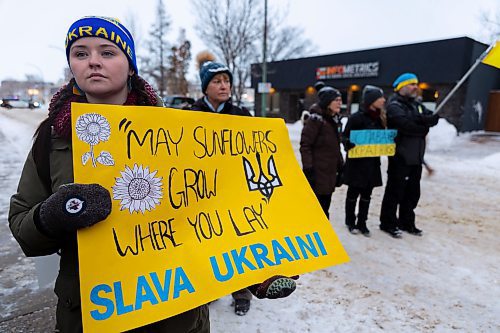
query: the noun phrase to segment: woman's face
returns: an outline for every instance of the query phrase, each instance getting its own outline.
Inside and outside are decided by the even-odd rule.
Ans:
[[[214,76],[209,83],[205,92],[209,100],[212,104],[216,104],[218,105],[223,103],[229,100],[231,91],[231,88],[229,76],[225,73],[221,73]]]
[[[87,37],[76,40],[71,47],[69,55],[69,62],[71,70],[79,87],[85,94],[89,103],[114,104],[123,104],[126,100],[128,94],[127,81],[129,77],[134,71],[130,69],[128,60],[125,54],[113,43],[103,38],[91,37]]]
[[[328,107],[328,108],[332,115],[334,114],[338,114],[341,111],[342,99],[341,97],[337,97],[337,98],[331,101]]]
[[[372,103],[371,106],[376,109],[381,110],[384,108],[384,105],[386,101],[386,100],[383,96],[379,98]]]

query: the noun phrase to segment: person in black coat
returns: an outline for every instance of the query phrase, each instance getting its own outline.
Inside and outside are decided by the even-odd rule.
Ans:
[[[380,157],[349,158],[349,151],[356,145],[349,140],[351,130],[381,130],[386,128],[386,122],[384,108],[385,100],[382,89],[368,85],[363,88],[360,110],[350,116],[346,125],[343,135],[343,143],[347,153],[347,157],[344,169],[344,184],[348,185],[345,207],[345,222],[348,229],[351,233],[357,233],[358,229],[364,235],[370,237],[370,232],[366,224],[373,187],[382,186],[382,179],[380,165]],[[357,220],[355,212],[359,197]]]
[[[329,219],[329,210],[332,199],[332,195],[337,185],[338,175],[342,168],[343,164],[343,158],[340,149],[340,132],[341,124],[339,115],[342,103],[342,98],[340,92],[333,87],[325,86],[318,93],[319,101],[311,106],[310,111],[310,117],[306,120],[301,133],[300,146],[300,151],[303,171],[325,214]]]
[[[414,210],[417,206],[420,196],[420,183],[426,143],[425,139],[430,127],[435,126],[439,120],[439,115],[433,113],[416,100],[418,93],[418,77],[412,73],[404,73],[397,78],[394,83],[395,93],[389,100],[387,106],[387,116],[388,128],[397,129],[398,133],[395,139],[396,147],[396,152],[394,156],[389,157],[388,174],[387,183],[382,203],[380,218],[380,229],[388,233],[393,237],[400,239],[402,230],[414,235],[422,236],[422,231],[416,227]],[[399,207],[399,216],[396,215]]]
[[[228,67],[218,62],[214,62],[215,58],[210,52],[202,52],[197,57],[198,64],[200,69],[199,73],[201,82],[201,86],[204,96],[196,101],[189,109],[194,111],[211,112],[230,115],[247,116],[252,116],[246,108],[239,108],[231,103],[231,89],[233,82],[233,77],[231,72]],[[252,294],[259,298],[280,298],[285,297],[292,293],[296,287],[294,279],[280,275],[276,275],[271,277],[262,283],[250,286],[231,293],[234,300],[235,312],[238,315],[244,315],[249,311]]]

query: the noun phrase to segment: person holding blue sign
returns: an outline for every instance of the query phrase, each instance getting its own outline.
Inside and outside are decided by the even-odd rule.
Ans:
[[[337,185],[339,185],[339,175],[342,169],[343,163],[343,158],[340,149],[340,133],[341,129],[340,114],[342,102],[342,98],[339,91],[329,86],[325,86],[318,91],[319,102],[311,107],[310,112],[310,116],[305,123],[301,134],[300,149],[303,171],[321,206],[329,219],[329,210],[332,199],[332,195]]]
[[[17,191],[11,198],[9,217],[9,225],[13,235],[27,256],[41,256],[60,253],[60,267],[54,290],[58,298],[56,313],[56,331],[64,333],[79,333],[83,331],[82,322],[77,235],[77,230],[91,227],[107,218],[111,211],[111,198],[108,190],[97,184],[74,184],[73,171],[71,111],[71,102],[102,104],[163,107],[162,100],[150,85],[138,75],[133,37],[129,31],[116,19],[104,17],[90,16],[75,21],[70,27],[66,36],[66,54],[68,63],[74,77],[54,95],[50,103],[48,116],[37,129],[33,145],[25,163]],[[209,332],[208,306],[204,305],[155,323],[135,329],[132,332]],[[109,124],[101,127],[96,123],[90,123],[86,131],[89,140],[103,140],[109,136]]]
[[[364,236],[369,237],[370,232],[366,225],[373,188],[382,185],[381,166],[380,157],[349,158],[349,151],[356,146],[349,138],[352,130],[381,130],[386,128],[386,120],[384,108],[385,100],[382,89],[375,86],[368,85],[363,88],[360,110],[349,117],[343,135],[342,142],[347,152],[347,156],[344,171],[344,184],[348,185],[345,206],[345,223],[349,231],[354,234],[359,230]],[[356,208],[358,204],[358,215],[355,214]]]
[[[395,238],[401,238],[401,230],[417,236],[422,236],[422,230],[416,227],[414,210],[417,206],[420,196],[420,184],[426,144],[426,136],[430,128],[436,125],[439,120],[439,115],[429,110],[417,100],[418,94],[418,77],[412,73],[403,73],[393,83],[395,92],[389,100],[386,108],[388,128],[397,129],[398,133],[395,139],[397,153],[389,158],[387,183],[382,203],[380,218],[380,229]]]

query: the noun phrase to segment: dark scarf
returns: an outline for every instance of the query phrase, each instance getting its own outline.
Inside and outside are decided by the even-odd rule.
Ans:
[[[373,110],[369,108],[368,108],[366,112],[368,115],[372,120],[376,120],[380,118],[381,110],[379,109]]]
[[[76,95],[71,96],[60,108],[56,109],[54,106],[56,101],[58,101],[62,92],[67,87],[62,87],[52,98],[49,107],[49,118],[54,119],[52,125],[57,135],[66,139],[71,140],[71,102],[88,103],[86,96]],[[146,93],[147,93],[150,105],[157,105],[157,99],[155,91],[148,83],[144,81]],[[133,90],[128,93],[127,99],[123,105],[137,105],[138,99],[137,93]]]

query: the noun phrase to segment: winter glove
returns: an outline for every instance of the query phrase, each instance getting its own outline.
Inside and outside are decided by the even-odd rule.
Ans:
[[[424,125],[428,127],[431,127],[436,125],[439,121],[440,116],[436,113],[432,114],[424,115],[420,115],[419,121]]]
[[[104,220],[110,213],[112,204],[110,194],[108,190],[98,184],[67,184],[62,186],[39,206],[38,218],[35,222],[41,231],[49,236],[56,237],[60,236],[66,233],[73,233],[78,229],[89,227],[100,221]]]
[[[356,146],[357,145],[349,140],[347,140],[343,142],[345,150],[348,151]]]
[[[287,277],[280,275],[276,275],[269,278],[263,282],[259,284],[257,284],[247,287],[254,296],[260,299],[266,298],[271,299],[283,298],[288,296],[296,290],[296,284],[294,280],[299,279],[299,276]]]
[[[312,189],[315,185],[315,180],[314,169],[312,168],[307,168],[302,170]]]

